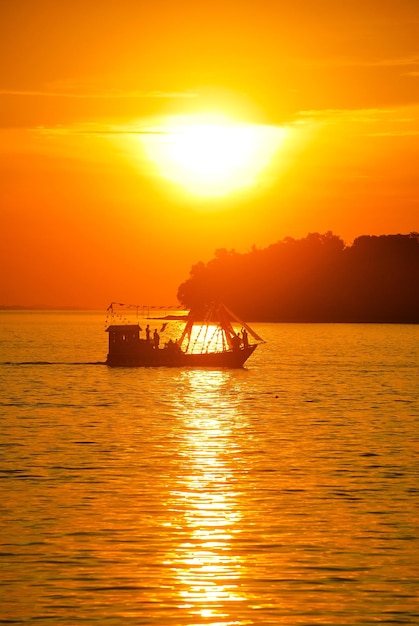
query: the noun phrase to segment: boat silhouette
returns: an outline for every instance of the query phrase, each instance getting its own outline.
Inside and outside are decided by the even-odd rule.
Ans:
[[[215,304],[207,308],[205,315],[198,315],[191,310],[187,316],[175,319],[184,321],[184,326],[179,339],[171,339],[160,346],[160,337],[156,329],[152,337],[148,324],[145,332],[145,337],[141,337],[142,328],[139,323],[112,323],[105,329],[109,336],[109,348],[106,364],[113,367],[200,367],[241,368],[263,340],[248,324],[241,320],[223,304]],[[113,302],[107,310],[113,315]]]

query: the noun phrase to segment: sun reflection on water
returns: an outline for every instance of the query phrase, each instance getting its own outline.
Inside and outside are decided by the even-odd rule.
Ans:
[[[231,423],[236,410],[230,403],[223,401],[222,387],[228,374],[221,371],[204,371],[198,370],[188,372],[190,392],[183,400],[183,439],[181,449],[184,471],[179,478],[179,489],[171,493],[170,505],[181,539],[174,553],[166,563],[172,567],[176,581],[176,587],[180,600],[179,608],[186,609],[192,614],[205,619],[205,623],[214,626],[233,623],[229,620],[228,603],[246,600],[240,592],[241,557],[233,553],[232,541],[239,530],[239,523],[242,517],[235,485],[233,462],[235,451]]]

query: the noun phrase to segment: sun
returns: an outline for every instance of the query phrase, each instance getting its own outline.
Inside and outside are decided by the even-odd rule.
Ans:
[[[219,197],[254,186],[260,179],[287,134],[284,128],[237,122],[220,115],[189,115],[167,117],[159,126],[152,126],[139,136],[147,158],[154,166],[161,177],[173,183],[189,194],[205,197]]]

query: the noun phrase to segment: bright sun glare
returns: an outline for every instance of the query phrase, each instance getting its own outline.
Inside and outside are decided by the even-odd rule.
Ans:
[[[160,125],[149,128],[140,138],[147,157],[155,166],[160,176],[172,182],[191,194],[204,197],[218,197],[253,186],[258,182],[286,136],[286,130],[279,127],[238,123],[222,116],[187,115],[166,118]]]

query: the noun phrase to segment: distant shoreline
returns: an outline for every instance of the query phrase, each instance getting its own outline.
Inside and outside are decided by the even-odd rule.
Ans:
[[[397,320],[385,321],[378,319],[357,319],[352,320],[348,319],[342,320],[337,319],[311,320],[308,318],[303,320],[283,319],[259,319],[255,318],[247,321],[255,323],[290,324],[353,324],[357,325],[361,324],[406,325],[418,325],[419,321],[415,320]],[[10,306],[0,305],[0,312],[64,312],[107,313],[102,309],[93,309],[82,307],[48,307]],[[181,321],[186,319],[187,315],[168,314],[159,316],[147,316],[147,319],[175,321]]]
[[[101,309],[92,309],[87,307],[73,306],[51,307],[53,306],[36,306],[14,305],[0,305],[0,311],[96,311]]]
[[[102,311],[106,312],[106,308],[95,308],[76,306],[36,306],[14,305],[0,305],[0,311],[81,311],[90,312]],[[158,308],[164,308],[163,306]],[[155,307],[150,307],[151,309]],[[167,307],[168,309],[171,307]]]

